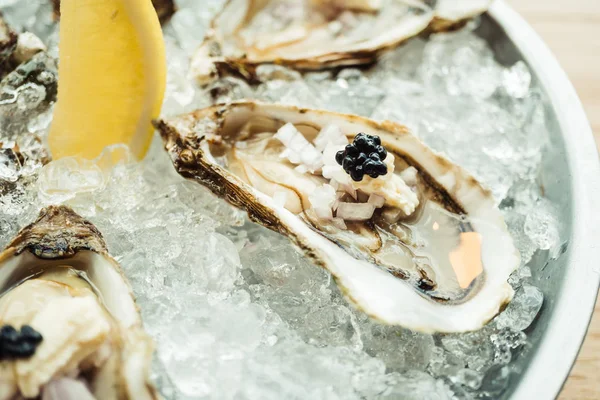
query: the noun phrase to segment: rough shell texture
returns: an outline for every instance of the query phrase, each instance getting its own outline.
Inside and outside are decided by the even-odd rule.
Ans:
[[[49,206],[41,211],[36,221],[23,228],[7,247],[14,249],[16,256],[24,251],[29,251],[37,257],[44,259],[60,259],[72,257],[79,251],[87,250],[103,254],[107,253],[106,244],[101,234],[94,225],[80,216],[68,207]]]
[[[50,206],[41,210],[37,220],[23,228],[0,255],[0,278],[4,284],[12,284],[26,278],[32,274],[42,272],[47,268],[58,265],[72,264],[85,271],[87,265],[95,264],[93,273],[89,274],[89,278],[102,295],[105,306],[122,329],[123,336],[114,344],[119,350],[116,356],[116,365],[108,365],[107,370],[118,371],[118,381],[102,376],[98,378],[97,384],[111,386],[104,391],[112,393],[115,398],[126,400],[157,400],[161,398],[149,380],[149,374],[153,348],[153,342],[143,330],[142,322],[134,298],[132,290],[122,270],[116,261],[108,255],[106,244],[101,234],[95,226],[66,206]],[[107,291],[118,291],[118,293],[107,293]]]

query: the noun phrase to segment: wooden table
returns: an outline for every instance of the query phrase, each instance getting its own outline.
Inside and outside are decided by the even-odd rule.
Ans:
[[[555,54],[576,88],[583,103],[594,132],[596,141],[600,149],[600,40],[600,0],[507,0],[509,4],[521,13],[543,38]],[[564,400],[600,400],[600,298],[599,298],[588,334],[575,365],[559,399]]]

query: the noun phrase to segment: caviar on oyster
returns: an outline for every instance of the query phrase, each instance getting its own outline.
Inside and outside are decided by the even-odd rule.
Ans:
[[[14,327],[6,323],[0,330],[0,360],[4,360],[25,359],[31,357],[43,339],[42,335],[29,325],[23,325],[20,330],[15,329]]]
[[[180,174],[201,183],[234,205],[247,211],[253,220],[287,236],[318,264],[329,270],[348,299],[370,316],[386,322],[425,332],[461,332],[480,328],[495,316],[512,297],[513,291],[506,280],[519,264],[519,256],[491,194],[463,169],[429,149],[401,125],[337,113],[246,101],[218,105],[184,115],[157,122],[167,150]],[[376,177],[366,176],[360,181],[353,180],[336,160],[336,154],[347,146],[357,132],[368,132],[375,147],[382,146],[387,173]],[[368,142],[369,136],[358,136],[359,147]]]
[[[354,181],[362,181],[365,175],[375,178],[387,174],[388,170],[387,166],[384,162],[387,156],[387,151],[381,145],[380,137],[367,135],[360,132],[354,139],[354,143],[347,145],[344,150],[341,150],[336,153],[336,162],[351,176]]]
[[[0,319],[5,324],[0,331],[0,399],[29,398],[42,398],[46,400],[78,399],[83,400],[125,400],[130,399],[157,400],[158,396],[149,382],[148,374],[153,347],[152,342],[143,330],[138,312],[129,287],[118,264],[107,255],[104,240],[95,227],[68,208],[52,206],[41,211],[37,221],[23,229],[0,255],[0,283],[2,290],[0,301]]]
[[[304,70],[315,70],[340,66],[368,64],[374,62],[380,53],[396,46],[428,29],[444,30],[464,20],[485,12],[491,0],[338,0],[269,0],[260,2],[248,0],[228,0],[221,11],[214,19],[210,30],[192,60],[191,71],[201,85],[207,84],[220,73],[235,71],[248,79],[254,79],[256,65],[267,63],[277,63]]]

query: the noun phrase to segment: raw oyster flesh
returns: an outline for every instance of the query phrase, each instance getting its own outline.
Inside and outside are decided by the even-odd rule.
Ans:
[[[427,147],[400,125],[386,121],[381,123],[361,117],[316,110],[244,101],[217,106],[156,122],[177,171],[185,177],[197,181],[232,204],[247,211],[251,219],[288,237],[319,265],[330,271],[348,300],[373,318],[423,332],[461,332],[480,328],[496,315],[512,297],[513,291],[506,280],[519,264],[519,255],[490,193],[463,169]],[[338,164],[338,157],[352,155],[346,146],[354,139],[353,146],[368,139],[380,154],[367,156],[377,160],[379,174],[369,171],[366,160],[360,182],[354,179],[344,170],[355,162]]]
[[[253,77],[255,66],[264,63],[276,63],[309,70],[340,66],[367,64],[374,62],[380,52],[398,45],[408,39],[428,29],[444,30],[485,11],[492,0],[264,0],[228,0],[220,13],[216,16],[204,41],[192,60],[191,69],[200,84],[206,84],[219,73],[233,70],[249,79]]]
[[[65,206],[52,206],[42,210],[37,220],[22,230],[0,256],[0,283],[2,290],[0,301],[0,320],[4,330],[23,331],[32,328],[41,335],[41,341],[30,357],[8,358],[3,352],[0,367],[0,399],[40,398],[44,400],[62,400],[67,399],[92,400],[159,399],[149,380],[148,375],[154,344],[143,330],[141,320],[129,285],[120,267],[107,253],[105,242],[95,227]],[[6,336],[0,332],[2,350],[7,348]]]

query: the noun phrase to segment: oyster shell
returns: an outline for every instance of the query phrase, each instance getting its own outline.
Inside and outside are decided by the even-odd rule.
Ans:
[[[388,121],[381,123],[361,117],[316,110],[244,101],[223,105],[218,105],[156,123],[177,171],[184,177],[197,181],[238,208],[244,209],[252,220],[286,236],[319,265],[330,271],[347,299],[369,315],[384,322],[424,332],[463,332],[480,328],[495,316],[512,298],[513,290],[506,280],[519,264],[519,257],[499,210],[495,206],[491,194],[463,169],[425,146],[403,126]],[[343,143],[359,132],[377,135],[389,154],[384,162],[397,171],[381,179],[366,178],[360,182],[344,182],[345,173],[330,180],[323,176],[340,173],[334,164],[327,161],[329,151],[343,149]],[[325,131],[339,129],[344,137],[325,145],[321,164],[315,163],[314,149],[323,148],[322,138]],[[290,142],[300,143],[302,162],[296,158],[295,147],[282,144],[293,127],[299,132]]]
[[[214,18],[209,32],[192,60],[191,71],[201,85],[207,84],[216,76],[233,70],[250,80],[253,79],[256,66],[265,63],[275,63],[305,70],[312,70],[342,66],[368,64],[374,62],[382,51],[395,47],[430,27],[437,30],[447,29],[464,20],[485,11],[491,0],[260,0],[228,0],[219,14]]]
[[[65,206],[52,206],[42,210],[35,222],[21,230],[0,256],[0,284],[3,292],[0,298],[0,320],[17,328],[27,324],[42,334],[43,340],[31,358],[4,361],[0,365],[0,399],[25,398],[37,398],[40,394],[44,400],[72,398],[91,399],[159,399],[149,380],[148,375],[153,349],[153,342],[144,331],[131,289],[118,264],[108,255],[105,243],[99,231],[90,223]]]

